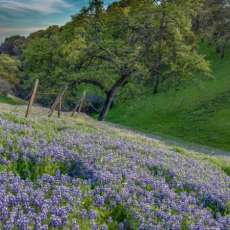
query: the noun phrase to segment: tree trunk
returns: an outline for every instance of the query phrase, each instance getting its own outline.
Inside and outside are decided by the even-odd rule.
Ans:
[[[156,94],[158,91],[159,86],[160,82],[160,74],[162,58],[162,49],[164,37],[164,33],[165,27],[164,28],[165,20],[165,12],[163,12],[163,13],[160,24],[159,33],[159,40],[157,56],[156,62],[153,66],[152,71],[152,77],[154,77],[155,81],[155,83],[153,89],[153,94]],[[174,54],[176,55],[176,53]],[[175,57],[176,60],[176,56]]]
[[[160,65],[161,59],[161,55],[159,55],[158,58],[157,63],[152,67],[151,72],[151,78],[153,79],[152,82],[152,88],[153,86],[152,92],[153,94],[157,94],[158,92],[159,87],[160,83],[160,75],[161,63]]]
[[[105,118],[108,112],[111,107],[115,93],[115,91],[109,91],[104,104],[101,112],[100,112],[98,120],[101,121],[105,120]]]
[[[159,74],[157,74],[155,78],[155,82],[153,90],[153,94],[157,94],[158,92],[158,91],[160,80]]]
[[[225,56],[225,51],[226,43],[225,43],[221,46],[220,51],[220,56],[222,60]]]
[[[220,53],[220,49],[219,45],[216,45],[216,53],[219,54]]]
[[[226,45],[227,42],[223,42],[223,44],[217,44],[216,47],[216,53],[220,55],[220,58],[223,59],[225,55],[225,51]]]
[[[125,73],[118,79],[107,93],[106,98],[106,100],[103,106],[102,110],[99,115],[98,120],[101,121],[105,120],[105,118],[112,104],[114,97],[115,96],[117,92],[120,87],[124,86],[128,79],[131,74],[132,73]]]
[[[200,19],[197,15],[197,17],[193,18],[192,23],[192,29],[196,34],[200,29]]]

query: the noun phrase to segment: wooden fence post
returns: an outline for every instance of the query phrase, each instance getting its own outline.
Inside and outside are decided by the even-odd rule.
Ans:
[[[73,117],[77,111],[79,106],[79,104],[77,103],[73,111],[72,112],[71,117]]]
[[[77,103],[73,111],[72,112],[71,117],[73,117],[76,112],[80,113],[85,100],[86,95],[86,91],[84,91],[82,96],[80,100],[80,103]]]
[[[35,99],[39,83],[39,81],[40,80],[36,79],[35,84],[33,89],[32,94],[29,101],[26,112],[25,116],[26,118],[30,115],[32,107],[33,104]]]
[[[65,92],[68,88],[69,87],[65,86],[64,90],[57,96],[54,102],[51,107],[49,112],[48,117],[50,117],[54,114],[53,113],[59,104],[60,107],[60,102],[65,93]]]
[[[48,117],[51,117],[59,102],[60,95],[58,95],[55,99],[55,100],[51,107],[49,112]]]
[[[86,93],[86,91],[84,91],[80,101],[79,108],[78,106],[77,112],[80,113],[82,109],[83,105],[85,101]]]
[[[60,96],[59,101],[58,112],[58,116],[60,119],[61,115],[62,103],[62,96]]]

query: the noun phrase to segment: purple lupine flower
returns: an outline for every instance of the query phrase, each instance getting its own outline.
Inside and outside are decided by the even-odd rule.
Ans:
[[[103,206],[105,201],[104,202],[104,197],[100,195],[96,195],[95,198],[95,202],[96,206],[101,207]]]
[[[82,209],[81,212],[81,216],[83,219],[87,218],[87,210],[86,209]]]
[[[108,230],[108,226],[105,224],[102,226],[101,226],[100,230]]]
[[[53,167],[56,163],[60,163],[68,175],[62,175],[56,167],[57,172],[55,176],[43,175],[33,183],[9,173],[0,173],[0,227],[4,229],[1,224],[4,220],[4,226],[13,224],[20,229],[25,229],[29,226],[36,229],[47,229],[53,226],[68,228],[71,224],[72,215],[79,217],[79,212],[85,222],[90,220],[91,229],[101,229],[95,222],[96,217],[94,210],[98,209],[102,214],[114,212],[117,207],[122,208],[122,212],[127,212],[130,217],[139,224],[139,228],[144,230],[179,229],[185,217],[189,217],[187,228],[192,229],[217,229],[224,230],[229,228],[230,222],[229,217],[225,214],[230,195],[229,187],[230,178],[218,169],[203,162],[180,155],[169,149],[161,149],[150,144],[148,138],[142,143],[121,138],[111,137],[105,132],[86,133],[78,131],[68,130],[62,132],[50,141],[44,140],[45,133],[35,134],[32,128],[26,125],[20,125],[0,119],[0,138],[4,141],[1,159],[6,160],[9,164],[14,163],[19,159],[36,164],[45,164],[49,167]],[[102,225],[105,229],[118,221],[109,217]],[[120,229],[128,227],[124,219],[119,225]],[[209,206],[213,207],[216,211],[215,215],[209,210]],[[49,227],[43,224],[50,221]],[[80,228],[77,224],[72,227]]]
[[[95,214],[94,210],[90,210],[89,213],[89,218],[90,220],[94,220],[96,218],[96,214]]]
[[[50,226],[57,228],[58,227],[62,227],[62,222],[60,218],[56,216],[52,215],[51,217]]]
[[[120,222],[118,226],[119,230],[125,230],[125,224],[121,222],[121,224]]]
[[[72,222],[72,227],[71,225],[72,230],[79,230],[80,229],[78,224],[77,223],[76,219],[73,219]]]

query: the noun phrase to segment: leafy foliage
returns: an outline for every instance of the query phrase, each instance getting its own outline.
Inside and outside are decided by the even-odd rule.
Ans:
[[[19,61],[5,54],[0,54],[0,93],[2,94],[6,94],[10,92],[12,93],[15,89],[15,87],[19,84],[17,76],[19,72]]]
[[[193,23],[193,27],[195,31],[200,33],[204,39],[208,39],[211,43],[215,45],[217,53],[219,53],[221,58],[224,58],[227,49],[229,49],[230,41],[230,4],[229,0],[205,0],[204,3],[203,8],[201,8],[198,14],[194,19]]]
[[[19,71],[18,66],[19,68],[19,61],[13,58],[8,55],[5,54],[1,54],[0,57],[0,74],[1,78],[3,78],[8,81],[12,83],[16,84],[18,80],[17,79],[17,75]]]
[[[56,91],[65,84],[69,85],[67,104],[73,106],[80,91],[76,91],[76,87],[82,83],[95,86],[89,88],[92,93],[99,93],[94,89],[100,85],[99,90],[104,89],[100,94],[105,96],[106,100],[99,119],[104,119],[115,98],[126,98],[141,92],[144,87],[151,87],[156,94],[161,83],[173,78],[177,81],[181,78],[191,76],[195,72],[209,73],[209,66],[203,57],[197,52],[195,35],[192,30],[192,20],[202,5],[200,0],[182,2],[178,0],[172,1],[149,1],[123,0],[112,4],[105,10],[101,1],[92,1],[89,7],[84,9],[78,14],[72,17],[72,21],[61,27],[53,26],[44,31],[40,31],[31,35],[28,39],[22,55],[22,62],[24,74],[22,88],[25,95],[29,93],[35,78],[39,78],[41,82],[41,87],[44,92]],[[53,96],[40,96],[40,101],[46,104],[52,100]]]

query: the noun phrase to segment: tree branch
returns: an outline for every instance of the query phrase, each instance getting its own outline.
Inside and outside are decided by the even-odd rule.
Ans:
[[[100,82],[96,80],[86,79],[78,79],[80,80],[76,80],[71,83],[71,86],[83,84],[83,83],[92,85],[96,86],[102,90],[105,94],[107,94],[107,90],[105,86]]]

